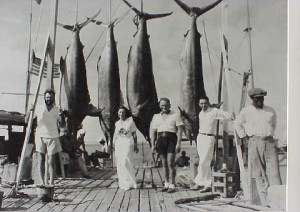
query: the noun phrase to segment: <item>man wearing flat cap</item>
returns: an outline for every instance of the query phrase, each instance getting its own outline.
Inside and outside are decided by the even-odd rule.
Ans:
[[[255,199],[252,195],[252,203],[266,206],[268,205],[267,190],[271,185],[281,185],[281,181],[277,151],[275,142],[273,138],[276,125],[276,114],[273,108],[268,106],[264,105],[264,98],[267,94],[267,92],[260,88],[252,88],[248,93],[252,101],[252,105],[245,107],[236,118],[235,123],[235,128],[240,138],[244,139],[248,139],[249,143],[248,144],[249,166],[251,166],[251,171],[250,176],[254,182],[251,188],[252,191],[257,190],[260,197]]]

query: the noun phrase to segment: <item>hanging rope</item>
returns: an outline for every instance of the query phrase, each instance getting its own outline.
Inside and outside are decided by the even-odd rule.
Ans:
[[[204,21],[202,21],[204,30],[206,45],[207,45],[208,53],[210,64],[212,74],[213,78],[214,86],[216,94],[218,93],[216,83],[216,81],[213,69],[212,62],[211,58],[210,51],[208,43],[207,36],[206,32],[205,25]]]
[[[99,41],[106,30],[108,28],[103,29],[103,30],[97,40],[91,51],[87,57],[85,61],[85,64],[87,62],[90,56],[96,47]]]
[[[76,23],[75,24],[79,23],[78,22],[79,6],[79,0],[77,0],[76,5]]]
[[[241,47],[244,42],[247,35],[247,33],[246,33],[243,38],[239,45],[239,46],[236,51],[229,64],[229,66],[230,66],[239,52]]]
[[[101,38],[104,33],[106,29],[106,27],[101,33],[93,47],[91,51],[88,55],[85,61],[85,63],[87,62],[90,56],[96,47]],[[115,24],[121,21],[128,15],[131,10],[128,10],[127,12],[123,14]],[[115,10],[113,16],[114,16],[117,11],[118,10]],[[120,6],[121,0],[120,2],[117,8]]]
[[[232,72],[237,74],[243,76],[243,74],[230,68],[228,68],[229,71],[233,71]]]
[[[43,11],[45,1],[42,1],[42,6],[40,12],[38,21],[37,32],[34,44],[34,49],[33,47],[34,51],[36,51],[37,45],[37,41],[39,33],[40,26],[42,13]]]

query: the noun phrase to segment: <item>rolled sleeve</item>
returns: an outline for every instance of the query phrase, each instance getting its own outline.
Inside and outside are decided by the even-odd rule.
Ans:
[[[235,129],[240,138],[243,138],[247,136],[247,134],[246,133],[243,125],[244,125],[245,120],[242,111],[237,117],[235,121],[234,122]]]

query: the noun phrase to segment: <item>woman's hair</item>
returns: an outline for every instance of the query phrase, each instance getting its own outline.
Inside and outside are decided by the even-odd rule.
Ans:
[[[121,109],[125,110],[125,119],[126,119],[132,116],[132,114],[130,110],[126,107],[125,106],[121,106],[119,109],[120,110]]]

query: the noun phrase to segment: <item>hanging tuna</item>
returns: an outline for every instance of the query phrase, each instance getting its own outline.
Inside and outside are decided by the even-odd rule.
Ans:
[[[147,33],[147,20],[168,16],[173,13],[157,14],[149,14],[138,10],[125,0],[123,0],[136,14],[137,33],[134,36],[134,40],[129,52],[128,59],[128,68],[126,85],[127,91],[127,100],[130,108],[133,114],[133,117],[138,129],[144,136],[151,146],[149,135],[149,131],[150,125],[153,115],[159,111],[159,108],[155,83],[152,67],[152,58],[150,45],[149,40],[149,36]]]
[[[179,0],[173,0],[192,18],[192,22],[190,28],[185,36],[185,44],[183,48],[180,61],[181,77],[180,101],[180,105],[179,109],[185,126],[184,129],[185,134],[190,141],[195,140],[198,133],[199,125],[198,116],[200,109],[198,104],[200,97],[206,96],[206,94],[203,80],[202,61],[202,57],[200,41],[200,35],[198,31],[196,22],[197,18],[214,7],[219,4],[223,0],[219,0],[207,6],[202,8],[196,7],[190,7],[185,4]]]
[[[84,56],[83,51],[83,46],[80,40],[80,30],[85,26],[98,15],[100,11],[97,14],[82,23],[78,24],[78,23],[72,26],[59,24],[59,25],[68,30],[72,31],[72,40],[67,53],[66,59],[61,58],[60,62],[60,66],[62,74],[62,87],[65,92],[60,96],[66,97],[62,103],[62,108],[68,111],[68,119],[67,123],[68,129],[69,134],[72,135],[72,139],[76,138],[77,131],[83,120],[87,115],[92,116],[98,116],[102,111],[93,106],[90,102],[90,97],[87,82],[86,69]]]
[[[117,47],[114,35],[114,28],[115,22],[106,27],[108,28],[106,41],[103,52],[99,58],[97,66],[98,76],[98,80],[99,84],[98,87],[99,91],[98,98],[99,104],[103,111],[99,117],[100,125],[106,139],[106,142],[112,142],[115,127],[115,123],[118,118],[118,110],[121,104],[123,104],[122,99],[120,87],[120,83],[119,66],[118,60]]]

